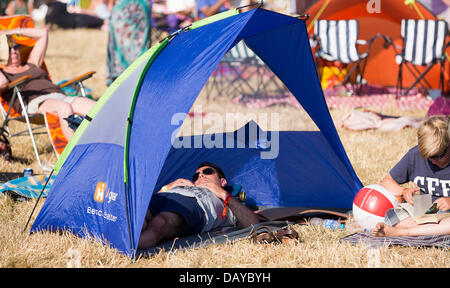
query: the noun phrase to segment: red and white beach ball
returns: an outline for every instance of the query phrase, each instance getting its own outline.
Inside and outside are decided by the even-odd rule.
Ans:
[[[399,203],[398,199],[390,192],[382,186],[378,184],[374,184],[363,187],[359,190],[353,201],[353,216],[358,225],[365,229],[372,230],[378,222],[383,222],[386,211],[397,206]]]

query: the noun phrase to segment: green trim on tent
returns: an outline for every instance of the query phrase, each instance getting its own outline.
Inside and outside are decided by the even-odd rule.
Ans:
[[[124,180],[127,186],[129,183],[129,178],[128,180],[129,175],[128,171],[129,147],[129,142],[131,130],[131,122],[133,118],[137,97],[143,80],[148,70],[153,62],[159,54],[169,42],[169,38],[165,38],[163,41],[158,43],[150,48],[152,52],[148,61],[140,76],[136,86],[130,107],[130,109],[127,126],[126,136],[124,148]]]
[[[157,43],[148,50],[134,61],[112,84],[108,87],[104,93],[99,99],[95,105],[87,115],[89,117],[93,119],[97,113],[101,110],[104,105],[114,93],[118,87],[120,87],[122,84],[141,64],[149,58],[154,59],[153,55],[155,52],[159,53],[162,43]],[[78,142],[80,138],[91,122],[85,119],[84,119],[80,125],[77,129],[69,142],[60,156],[58,160],[53,169],[57,174],[67,158],[71,152],[73,148]]]
[[[191,23],[193,24],[186,29],[191,30],[192,30],[211,23],[239,14],[239,10],[237,9],[231,9],[233,10],[228,10],[224,12],[217,14],[211,16],[197,21],[193,23]]]

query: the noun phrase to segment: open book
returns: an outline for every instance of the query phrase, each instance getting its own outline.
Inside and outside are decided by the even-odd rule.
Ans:
[[[408,203],[400,203],[399,206],[407,211],[411,217],[413,217],[417,224],[434,223],[439,223],[443,218],[450,217],[450,212],[442,213],[437,214],[438,210],[435,204],[432,203],[432,198],[431,194],[423,194],[419,195],[414,195],[414,207]]]

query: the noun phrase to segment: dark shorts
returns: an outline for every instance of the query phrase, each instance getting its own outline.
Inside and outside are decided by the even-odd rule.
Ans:
[[[179,194],[173,193],[155,193],[152,197],[149,206],[150,212],[154,215],[163,212],[172,212],[177,214],[184,218],[186,225],[185,229],[182,236],[185,236],[199,234],[203,228],[204,224],[204,213],[202,209],[195,198],[187,197]]]

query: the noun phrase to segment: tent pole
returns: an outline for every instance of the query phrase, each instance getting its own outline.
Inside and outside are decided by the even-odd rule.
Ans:
[[[48,184],[49,180],[50,180],[52,175],[54,171],[54,169],[53,168],[49,176],[48,177],[46,182],[42,190],[41,191],[39,196],[34,206],[32,211],[24,228],[23,232],[25,232],[32,217],[37,206],[39,202],[42,197],[44,191]]]
[[[130,222],[129,208],[128,201],[127,184],[125,183],[124,182],[125,196],[126,210],[127,220],[129,235],[130,246],[131,250],[131,255],[132,261],[134,264],[135,260],[135,254],[133,244],[133,240],[131,227]]]
[[[236,8],[236,9],[241,10],[245,8],[246,8],[258,5],[257,9],[258,8],[263,7],[264,5],[264,0],[259,0],[258,2],[242,6]]]

